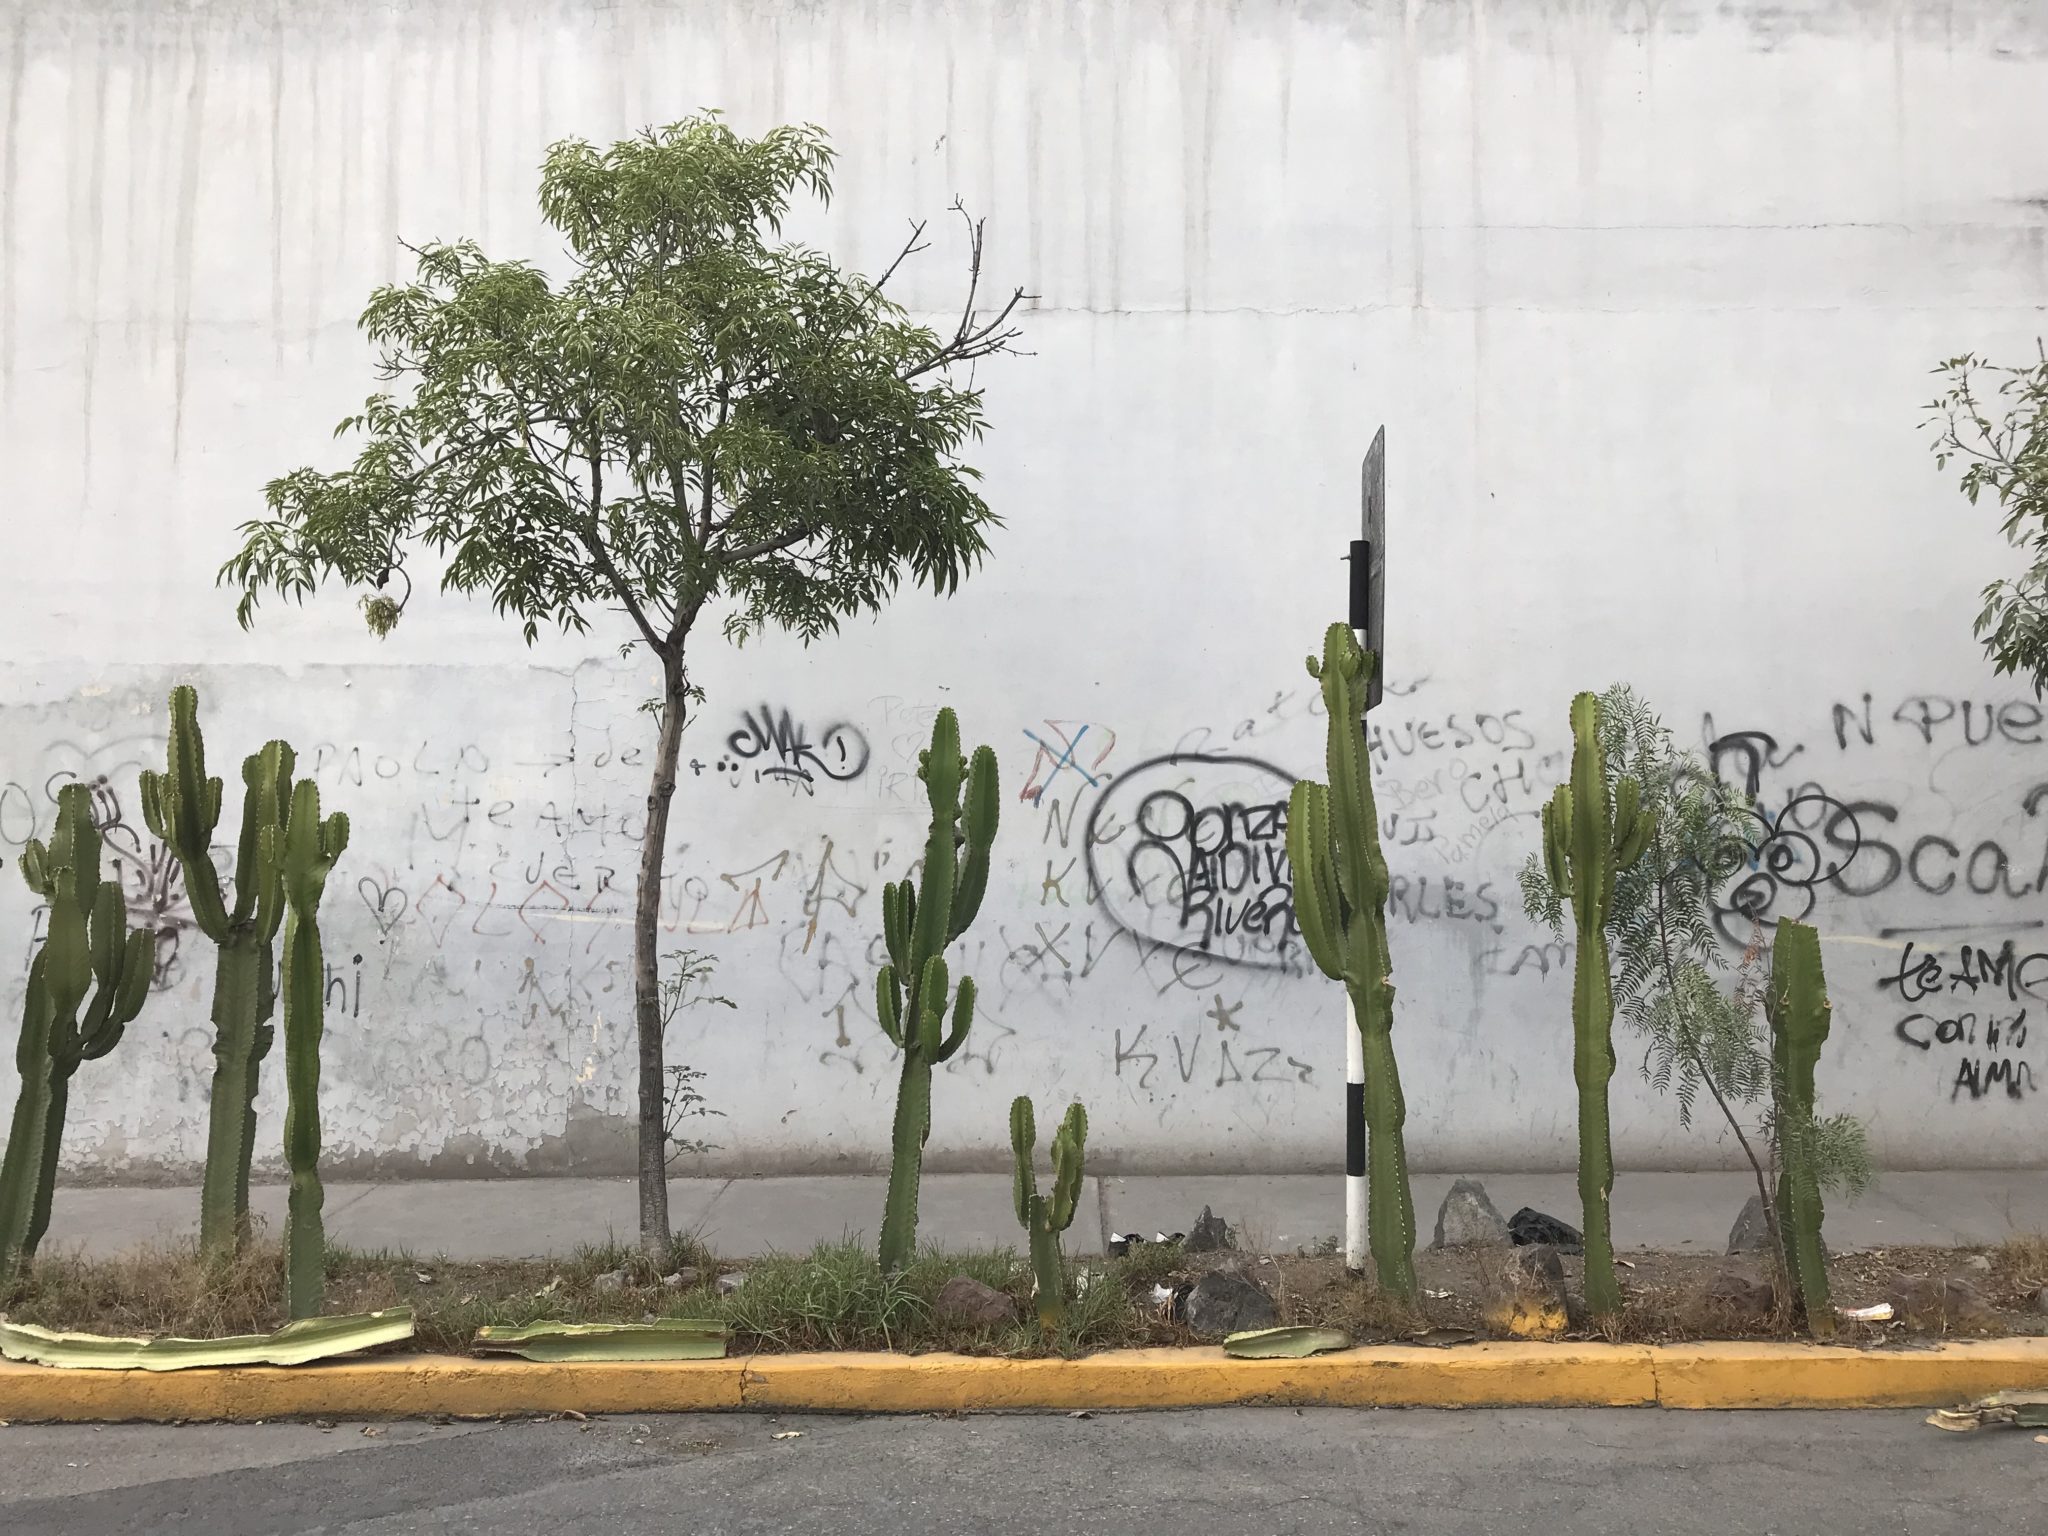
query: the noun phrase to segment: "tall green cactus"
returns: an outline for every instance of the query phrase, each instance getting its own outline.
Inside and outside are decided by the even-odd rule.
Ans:
[[[1574,744],[1570,781],[1559,785],[1542,813],[1545,868],[1553,889],[1572,905],[1577,943],[1573,997],[1574,1072],[1579,1102],[1579,1185],[1583,1213],[1586,1301],[1594,1316],[1613,1317],[1622,1305],[1613,1257],[1610,1204],[1613,1177],[1608,1090],[1615,1066],[1612,1032],[1614,1004],[1606,928],[1612,905],[1616,874],[1639,859],[1655,834],[1656,814],[1640,808],[1637,782],[1625,776],[1619,780],[1610,806],[1600,734],[1600,705],[1596,694],[1582,691],[1573,699],[1570,715]]]
[[[349,840],[347,815],[337,812],[322,820],[317,785],[310,779],[296,783],[283,839],[283,886],[288,909],[284,922],[281,985],[288,1099],[283,1138],[290,1179],[286,1228],[286,1275],[289,1315],[294,1319],[320,1316],[324,1300],[324,1195],[318,1172],[321,1138],[318,1103],[325,982],[317,912],[328,874]]]
[[[212,1012],[215,1061],[201,1202],[201,1250],[212,1259],[231,1254],[246,1240],[249,1228],[248,1191],[261,1063],[271,1047],[276,996],[274,943],[284,906],[280,862],[296,757],[288,743],[275,739],[243,761],[244,801],[235,872],[235,904],[229,909],[209,850],[222,807],[222,781],[207,775],[195,690],[183,685],[172,690],[167,770],[141,774],[141,796],[146,825],[178,857],[196,924],[217,946]]]
[[[1818,932],[1809,926],[1786,918],[1778,923],[1765,1002],[1772,1038],[1774,1110],[1780,1169],[1775,1201],[1788,1277],[1801,1295],[1809,1329],[1817,1337],[1830,1337],[1835,1332],[1822,1235],[1824,1210],[1812,1139],[1815,1116],[1815,1071],[1830,1028],[1831,1004],[1827,996]]]
[[[1014,1166],[1014,1199],[1017,1217],[1028,1233],[1031,1262],[1036,1284],[1038,1315],[1042,1329],[1049,1333],[1059,1328],[1065,1313],[1065,1282],[1058,1235],[1069,1228],[1076,1214],[1082,1181],[1087,1125],[1086,1111],[1078,1101],[1071,1104],[1052,1141],[1053,1184],[1050,1197],[1038,1195],[1033,1167],[1036,1136],[1034,1108],[1028,1095],[1014,1098],[1010,1116]]]
[[[877,1013],[882,1029],[903,1056],[892,1134],[892,1161],[880,1242],[880,1261],[885,1272],[901,1269],[914,1256],[923,1147],[930,1132],[932,1070],[962,1048],[972,1021],[976,986],[970,978],[961,978],[949,1028],[944,1028],[950,982],[943,950],[962,934],[977,912],[986,889],[991,847],[1000,815],[996,756],[986,744],[975,749],[971,765],[962,755],[957,717],[946,707],[935,718],[931,746],[920,753],[918,775],[925,785],[932,814],[918,887],[907,880],[885,884],[882,898],[888,960],[877,977]]]
[[[1403,1135],[1405,1109],[1392,1037],[1394,995],[1385,913],[1389,887],[1361,722],[1376,657],[1362,650],[1349,626],[1335,622],[1326,630],[1322,659],[1307,658],[1308,674],[1319,681],[1328,719],[1328,786],[1308,779],[1295,783],[1290,800],[1286,843],[1293,876],[1295,919],[1310,954],[1323,973],[1343,983],[1352,1004],[1365,1062],[1364,1104],[1368,1133],[1368,1234],[1377,1282],[1391,1296],[1412,1302],[1417,1295],[1413,1259],[1415,1220]]]
[[[110,1053],[145,1001],[153,970],[154,936],[144,929],[129,934],[119,885],[100,877],[101,837],[91,817],[91,790],[74,782],[59,789],[57,820],[48,846],[31,839],[20,858],[24,881],[49,907],[45,942],[31,962],[17,1052],[20,1086],[0,1174],[0,1284],[9,1281],[33,1257],[48,1225],[71,1080],[82,1063]]]

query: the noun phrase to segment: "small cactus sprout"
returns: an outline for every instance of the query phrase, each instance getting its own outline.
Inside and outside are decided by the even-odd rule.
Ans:
[[[211,1259],[233,1254],[249,1235],[248,1187],[261,1063],[272,1045],[276,990],[274,943],[284,906],[280,861],[284,822],[291,802],[294,752],[284,741],[272,740],[243,763],[244,794],[232,909],[228,906],[209,850],[222,808],[222,780],[206,774],[205,746],[197,718],[197,695],[190,686],[180,686],[171,693],[167,770],[141,774],[141,799],[146,824],[179,860],[196,925],[217,945],[211,1018],[215,1029],[214,1068],[201,1202],[201,1249]]]
[[[1360,1033],[1365,1065],[1364,1104],[1368,1136],[1368,1235],[1378,1286],[1392,1296],[1411,1302],[1417,1298],[1413,1259],[1415,1224],[1403,1135],[1405,1109],[1392,1038],[1394,996],[1385,912],[1391,882],[1383,853],[1361,720],[1376,658],[1362,649],[1348,626],[1334,622],[1326,632],[1322,659],[1308,658],[1308,672],[1320,683],[1328,719],[1328,786],[1307,779],[1296,783],[1291,794],[1287,830],[1296,923],[1312,958],[1325,975],[1344,983]]]
[[[32,1258],[48,1226],[71,1080],[83,1062],[112,1052],[145,1002],[153,971],[155,937],[145,929],[130,933],[118,883],[100,877],[101,838],[91,816],[91,789],[75,782],[59,789],[56,822],[48,845],[31,839],[20,857],[24,880],[48,907],[46,938],[30,965],[16,1057],[20,1085],[0,1173],[0,1286],[10,1282]]]
[[[1570,714],[1574,745],[1570,780],[1558,786],[1542,813],[1544,861],[1551,887],[1572,906],[1577,943],[1573,997],[1574,1071],[1579,1103],[1579,1185],[1583,1213],[1586,1302],[1595,1317],[1612,1317],[1620,1312],[1620,1293],[1614,1265],[1610,1212],[1613,1177],[1608,1092],[1615,1065],[1612,1032],[1614,1005],[1607,931],[1617,873],[1639,860],[1653,837],[1656,815],[1640,808],[1638,784],[1622,776],[1609,802],[1600,732],[1600,705],[1596,694],[1584,691],[1574,698]]]
[[[1775,1202],[1789,1277],[1801,1299],[1810,1331],[1817,1337],[1830,1337],[1835,1332],[1822,1234],[1824,1212],[1819,1174],[1813,1147],[1815,1115],[1815,1075],[1821,1049],[1830,1031],[1830,1008],[1817,930],[1805,924],[1786,918],[1778,923],[1764,1005],[1771,1032],[1780,1170]]]
[[[329,872],[348,842],[349,820],[339,811],[322,820],[317,785],[307,778],[295,784],[288,819],[282,834],[282,879],[286,903],[281,979],[288,1098],[284,1134],[289,1184],[286,1230],[286,1278],[289,1315],[294,1319],[320,1316],[324,1301],[324,1195],[318,1172],[321,1138],[319,1114],[320,1052],[324,1021],[324,970],[317,911]],[[264,835],[277,839],[278,830],[270,827]]]
[[[971,763],[962,755],[956,714],[948,707],[937,712],[930,747],[920,753],[918,775],[925,785],[931,816],[920,880],[885,883],[882,901],[888,959],[877,976],[877,1011],[882,1030],[902,1054],[901,1076],[892,1132],[892,1158],[880,1243],[880,1266],[889,1273],[904,1268],[915,1254],[922,1152],[930,1131],[933,1067],[951,1058],[965,1042],[974,1014],[975,984],[961,977],[948,1024],[949,971],[943,951],[965,931],[979,909],[988,881],[990,852],[999,817],[998,767],[992,748],[976,747]]]
[[[1010,1123],[1014,1163],[1014,1198],[1017,1217],[1027,1232],[1041,1328],[1048,1333],[1056,1331],[1065,1317],[1065,1282],[1059,1235],[1070,1227],[1076,1213],[1083,1176],[1087,1120],[1082,1104],[1072,1103],[1052,1140],[1053,1181],[1050,1195],[1038,1194],[1033,1167],[1036,1133],[1033,1104],[1028,1096],[1017,1096],[1011,1107]]]

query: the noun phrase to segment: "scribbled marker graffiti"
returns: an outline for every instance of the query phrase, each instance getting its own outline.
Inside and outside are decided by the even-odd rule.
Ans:
[[[1021,802],[1039,805],[1046,790],[1069,769],[1089,788],[1099,788],[1108,775],[1099,773],[1117,742],[1115,731],[1091,722],[1044,720],[1047,735],[1056,738],[1056,745],[1027,727],[1023,733],[1037,748],[1029,774],[1018,795]],[[1080,754],[1081,742],[1095,732],[1086,754]]]
[[[1283,969],[1299,969],[1289,865],[1285,853],[1286,801],[1294,776],[1258,758],[1177,753],[1128,768],[1101,793],[1091,810],[1084,840],[1090,883],[1107,915],[1124,930],[1169,947],[1232,964]]]

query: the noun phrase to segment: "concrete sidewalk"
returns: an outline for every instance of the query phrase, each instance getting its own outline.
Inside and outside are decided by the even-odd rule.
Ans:
[[[624,1179],[533,1178],[327,1185],[326,1216],[329,1241],[363,1250],[390,1249],[457,1259],[533,1256],[634,1237],[637,1227],[634,1184]],[[1246,1245],[1286,1253],[1341,1233],[1343,1180],[1337,1175],[1092,1177],[1067,1242],[1070,1251],[1097,1252],[1112,1233],[1186,1230],[1206,1203],[1238,1229]],[[2015,1233],[2048,1231],[2048,1172],[2037,1170],[1891,1172],[1860,1201],[1829,1200],[1826,1236],[1840,1250],[1913,1245],[1994,1244]],[[721,1256],[797,1251],[849,1235],[871,1240],[879,1225],[886,1184],[882,1176],[685,1179],[671,1182],[672,1219],[677,1231],[694,1231]],[[1615,1234],[1621,1247],[1718,1252],[1754,1183],[1745,1173],[1621,1173],[1614,1186]],[[77,1248],[98,1256],[196,1231],[197,1187],[60,1189],[45,1252]],[[1007,1174],[927,1174],[922,1187],[920,1237],[953,1248],[1020,1245]],[[1578,1224],[1576,1177],[1568,1173],[1478,1173],[1503,1216],[1526,1204]],[[1414,1177],[1419,1242],[1428,1243],[1436,1211],[1453,1174]],[[281,1230],[285,1190],[272,1184],[253,1191],[254,1210],[275,1231]]]

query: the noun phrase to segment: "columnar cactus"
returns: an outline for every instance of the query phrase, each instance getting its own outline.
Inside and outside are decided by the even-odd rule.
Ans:
[[[82,1063],[110,1053],[145,1001],[153,969],[154,936],[146,930],[129,933],[119,885],[100,878],[101,837],[91,817],[91,790],[74,782],[59,789],[57,819],[48,847],[33,839],[24,848],[20,866],[26,883],[48,906],[47,938],[31,962],[17,1052],[20,1086],[0,1174],[0,1284],[12,1279],[35,1253],[48,1224],[71,1079]]]
[[[1596,694],[1584,691],[1574,698],[1570,713],[1574,744],[1570,781],[1559,785],[1542,813],[1545,868],[1553,889],[1572,906],[1577,943],[1573,997],[1574,1070],[1579,1102],[1579,1184],[1583,1213],[1586,1301],[1595,1316],[1612,1316],[1620,1310],[1620,1294],[1614,1266],[1610,1214],[1613,1171],[1607,1089],[1615,1068],[1612,1032],[1614,1005],[1606,928],[1612,905],[1616,874],[1640,858],[1653,837],[1657,815],[1640,807],[1638,785],[1624,775],[1609,802],[1600,732],[1600,706]]]
[[[930,1132],[932,1067],[951,1058],[963,1046],[974,1015],[975,985],[963,976],[945,1028],[950,980],[943,952],[966,929],[978,910],[986,888],[991,847],[1000,815],[996,756],[986,744],[975,749],[971,765],[962,755],[957,719],[950,708],[938,711],[930,747],[920,753],[918,775],[926,787],[932,817],[917,888],[908,879],[883,886],[883,914],[889,962],[877,974],[877,1012],[881,1028],[902,1054],[901,1077],[892,1133],[892,1161],[880,1243],[880,1260],[885,1272],[902,1268],[914,1256],[922,1153]]]
[[[1037,1193],[1033,1164],[1036,1135],[1034,1109],[1029,1096],[1017,1096],[1011,1107],[1011,1136],[1014,1159],[1014,1198],[1017,1217],[1027,1231],[1041,1327],[1048,1333],[1057,1329],[1064,1317],[1065,1289],[1059,1234],[1071,1226],[1078,1204],[1082,1180],[1087,1124],[1085,1109],[1077,1102],[1071,1104],[1052,1141],[1053,1186],[1049,1197]]]
[[[294,750],[277,739],[243,761],[245,787],[232,910],[227,906],[210,850],[222,803],[222,781],[206,774],[204,743],[196,717],[196,692],[187,685],[172,690],[167,770],[141,774],[142,807],[149,828],[179,859],[195,923],[217,946],[212,1016],[215,1060],[201,1201],[201,1250],[214,1259],[234,1252],[249,1234],[248,1187],[261,1063],[271,1047],[276,996],[274,941],[284,907],[280,864],[284,826],[291,799]]]
[[[1822,1235],[1824,1210],[1811,1137],[1815,1116],[1815,1073],[1821,1049],[1829,1033],[1831,1013],[1817,930],[1788,918],[1778,923],[1765,1002],[1772,1037],[1773,1085],[1780,1170],[1775,1202],[1788,1277],[1801,1295],[1810,1331],[1819,1338],[1835,1332]]]
[[[1417,1295],[1414,1268],[1415,1220],[1402,1131],[1406,1112],[1391,1035],[1394,996],[1385,914],[1389,885],[1361,722],[1376,657],[1362,650],[1349,626],[1334,622],[1326,632],[1322,659],[1307,658],[1308,671],[1320,684],[1328,719],[1328,786],[1311,780],[1296,782],[1290,798],[1286,846],[1292,871],[1295,919],[1312,959],[1325,974],[1344,983],[1360,1031],[1365,1067],[1364,1100],[1368,1137],[1368,1233],[1377,1283],[1388,1294],[1412,1302]]]
[[[289,1314],[294,1319],[320,1316],[324,1299],[324,1195],[318,1172],[321,1138],[318,1103],[325,981],[317,911],[328,874],[349,840],[349,819],[339,811],[321,820],[318,788],[312,780],[301,780],[295,785],[283,838],[282,875],[286,904],[281,979],[288,1098],[284,1134],[289,1183],[286,1235],[286,1279]]]

